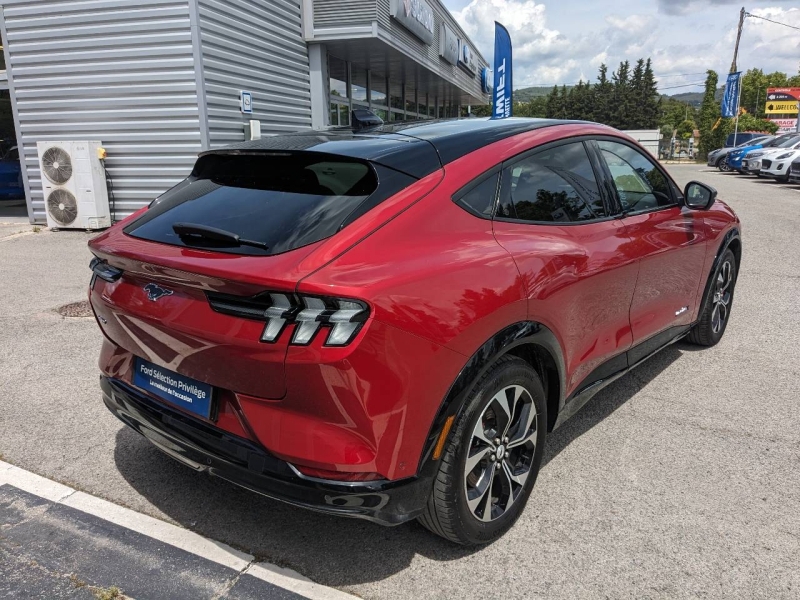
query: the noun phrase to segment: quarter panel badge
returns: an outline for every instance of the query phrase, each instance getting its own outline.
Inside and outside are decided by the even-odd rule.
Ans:
[[[173,295],[173,291],[161,287],[154,283],[150,283],[144,287],[144,291],[147,293],[149,301],[155,302],[164,297]]]

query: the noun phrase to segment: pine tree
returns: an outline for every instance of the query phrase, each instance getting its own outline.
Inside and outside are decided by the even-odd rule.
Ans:
[[[597,81],[599,82],[593,87],[591,114],[591,119],[596,122],[611,125],[611,113],[613,88],[608,79],[608,68],[605,64],[601,64]]]
[[[658,90],[658,86],[653,72],[651,59],[649,57],[645,64],[642,85],[642,96],[641,100],[642,108],[642,127],[645,129],[654,129],[658,127],[661,110],[661,99]]]
[[[613,85],[613,99],[614,103],[610,125],[619,129],[628,129],[629,118],[632,112],[633,100],[631,92],[630,71],[630,65],[628,61],[623,61],[616,72],[612,75]]]
[[[562,119],[568,118],[567,114],[568,106],[568,94],[566,86],[567,85],[563,85],[561,89],[559,94],[558,101],[557,118]]]
[[[631,75],[630,95],[632,100],[626,126],[629,129],[644,129],[644,59],[640,58],[637,62]]]
[[[559,94],[558,86],[554,86],[553,89],[548,96],[545,108],[545,114],[546,118],[552,119],[559,118],[557,114],[558,108],[558,92]]]

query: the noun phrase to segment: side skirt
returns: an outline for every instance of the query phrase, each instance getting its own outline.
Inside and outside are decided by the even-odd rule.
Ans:
[[[566,401],[555,423],[554,430],[561,426],[564,422],[574,415],[596,394],[608,385],[634,369],[665,348],[680,340],[688,334],[694,324],[690,325],[672,327],[633,347],[623,354],[610,359],[604,363],[589,375],[584,383]],[[610,373],[609,366],[617,368]],[[619,369],[621,364],[627,365]]]

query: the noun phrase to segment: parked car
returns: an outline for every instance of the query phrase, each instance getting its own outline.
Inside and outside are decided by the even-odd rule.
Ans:
[[[623,133],[601,125],[533,119],[472,119],[277,136],[202,153],[188,179],[88,243],[94,256],[89,297],[104,338],[100,359],[102,396],[109,410],[172,458],[265,495],[314,510],[392,525],[416,518],[430,530],[460,545],[492,542],[511,527],[525,506],[538,472],[549,433],[578,411],[597,391],[680,338],[702,347],[717,344],[728,326],[742,250],[737,217],[709,185],[693,181],[682,191],[651,155]]]
[[[22,177],[20,160],[18,148],[14,146],[7,151],[0,160],[0,201],[7,200],[24,198],[25,195]]]
[[[800,159],[797,159],[792,162],[789,175],[789,183],[800,184]]]
[[[726,139],[724,148],[729,148],[738,147],[748,143],[748,142],[755,143],[755,139],[768,135],[766,132],[737,132],[739,133],[730,134]]]
[[[715,167],[724,172],[730,171],[730,167],[726,160],[727,155],[735,149],[732,147],[726,147],[711,151],[708,155],[707,160],[707,165],[711,167]],[[770,135],[765,135],[765,136],[749,139],[735,147],[736,148],[742,148],[754,145],[762,144],[771,140],[775,137]]]
[[[800,134],[793,135],[788,135],[773,148],[769,147],[762,147],[762,149],[752,151],[745,155],[742,160],[741,173],[755,175],[761,177],[762,159],[777,156],[800,147]]]
[[[800,142],[791,149],[773,151],[760,158],[761,166],[760,175],[763,177],[771,177],[781,182],[788,183],[790,178],[790,170],[792,162],[796,159],[800,158]]]
[[[782,143],[795,134],[783,134],[777,136],[771,140],[761,143],[749,145],[741,148],[738,148],[728,153],[726,161],[731,170],[734,170],[740,173],[742,172],[742,161],[749,153],[754,152],[763,148],[777,148]]]

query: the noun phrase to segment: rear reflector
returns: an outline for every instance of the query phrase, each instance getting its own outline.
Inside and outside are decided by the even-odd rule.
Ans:
[[[300,466],[292,465],[298,472],[307,477],[318,479],[330,480],[347,482],[374,481],[384,479],[380,474],[367,472],[363,473],[343,472],[331,471]]]

